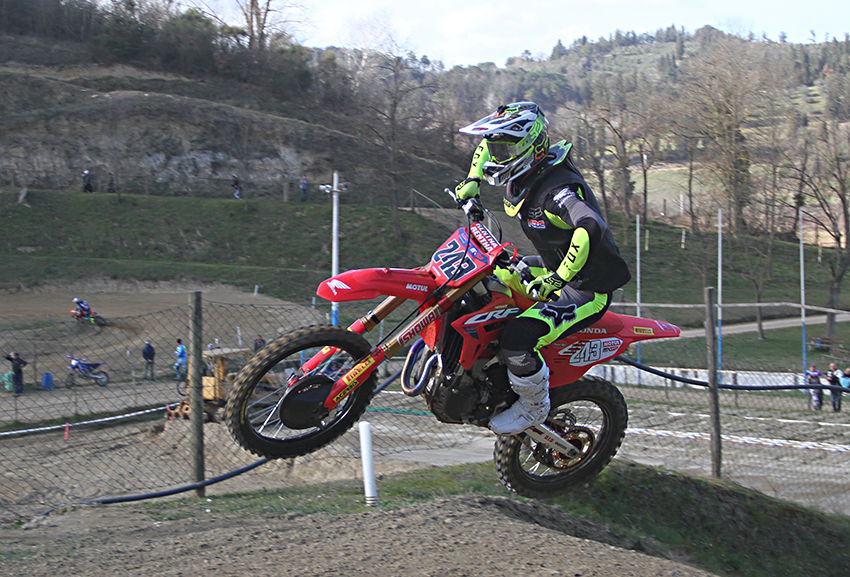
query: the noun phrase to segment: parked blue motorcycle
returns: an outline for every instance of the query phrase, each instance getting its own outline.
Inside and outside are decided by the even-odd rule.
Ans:
[[[84,358],[78,358],[71,356],[67,356],[71,361],[68,367],[69,373],[65,381],[65,385],[69,388],[74,386],[76,377],[78,376],[84,379],[93,381],[100,386],[106,386],[109,382],[109,375],[104,371],[98,368],[105,363],[99,362],[91,362]]]

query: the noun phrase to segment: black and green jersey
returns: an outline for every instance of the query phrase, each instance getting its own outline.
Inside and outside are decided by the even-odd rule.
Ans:
[[[597,202],[590,188],[568,159],[557,164],[535,179],[535,174],[531,175],[530,189],[516,217],[520,219],[523,231],[533,244],[549,270],[556,271],[579,251],[586,260],[568,283],[575,289],[600,293],[610,293],[627,283],[631,277],[628,266],[620,254],[611,232],[603,218]],[[579,228],[585,230],[574,239],[574,232]]]

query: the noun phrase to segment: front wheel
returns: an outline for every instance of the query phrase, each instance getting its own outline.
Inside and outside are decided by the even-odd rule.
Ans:
[[[75,382],[75,377],[74,373],[70,373],[66,376],[65,383],[66,388],[71,388],[74,386]]]
[[[323,404],[335,382],[371,351],[370,345],[362,336],[342,328],[329,326],[313,326],[294,331],[278,338],[259,351],[240,371],[228,396],[225,421],[231,434],[242,447],[257,455],[269,458],[292,458],[312,452],[334,441],[352,427],[364,412],[372,396],[376,380],[375,373],[332,410],[326,410]],[[337,351],[311,371],[304,373],[301,366],[327,346]]]
[[[493,454],[498,477],[506,487],[520,495],[533,498],[547,498],[567,492],[577,486],[594,478],[608,465],[618,450],[625,435],[628,419],[627,405],[620,391],[610,383],[597,377],[586,377],[574,383],[549,390],[552,408],[547,422],[579,451],[578,456],[572,458],[539,445],[525,434],[498,437]]]
[[[102,327],[107,325],[108,324],[106,320],[103,317],[95,315],[97,316],[92,317],[94,323],[98,326]]]
[[[100,386],[106,387],[109,382],[109,378],[108,374],[104,371],[96,371],[91,374],[91,378]]]

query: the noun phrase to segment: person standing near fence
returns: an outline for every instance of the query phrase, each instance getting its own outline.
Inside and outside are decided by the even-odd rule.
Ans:
[[[146,340],[146,344],[142,351],[144,362],[143,379],[148,378],[148,372],[150,375],[150,380],[154,380],[154,368],[155,350],[150,340]]]
[[[807,385],[818,387],[811,389],[812,408],[815,410],[821,410],[823,395],[823,390],[818,386],[822,384],[820,380],[822,374],[813,363],[804,373]]]
[[[263,339],[261,335],[257,335],[257,337],[254,343],[253,351],[254,353],[255,354],[262,349],[266,345],[266,341]]]
[[[17,352],[12,352],[5,358],[12,364],[14,391],[16,397],[23,395],[23,374],[22,370],[28,363],[20,357]]]
[[[837,367],[836,363],[830,363],[829,370],[826,375],[828,384],[835,387],[841,387],[841,378],[844,377],[844,373],[839,369]],[[830,389],[830,395],[832,400],[833,412],[841,412],[841,407],[842,393],[840,390]]]
[[[237,199],[242,199],[240,192],[240,183],[237,175],[234,173],[231,186],[234,190],[233,196]]]
[[[301,194],[301,202],[307,202],[307,193],[309,185],[309,182],[306,175],[302,175],[299,183]]]
[[[182,339],[177,339],[177,347],[174,353],[177,358],[174,367],[176,374],[176,380],[181,381],[186,380],[187,370],[187,352],[185,347],[182,343]]]

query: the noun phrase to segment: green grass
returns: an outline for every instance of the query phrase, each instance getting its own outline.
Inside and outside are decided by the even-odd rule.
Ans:
[[[288,204],[272,200],[253,200],[247,205],[237,200],[123,195],[121,202],[114,195],[87,195],[33,190],[27,197],[30,208],[14,204],[10,193],[0,193],[0,203],[7,205],[0,218],[0,264],[6,272],[0,284],[7,288],[35,285],[42,281],[90,276],[114,279],[161,280],[189,279],[230,283],[249,290],[259,283],[264,293],[284,298],[310,300],[319,281],[331,275],[331,206],[327,204]],[[388,207],[341,206],[340,233],[340,259],[343,269],[376,266],[414,267],[426,263],[433,249],[447,236],[447,230],[408,212],[399,213],[405,239],[399,243],[394,236]]]
[[[253,200],[247,205],[237,200],[133,195],[92,195],[34,190],[28,196],[29,207],[14,204],[14,192],[0,192],[0,202],[6,206],[0,217],[0,264],[4,271],[0,288],[15,288],[52,280],[79,279],[88,276],[116,279],[217,281],[233,284],[249,291],[258,283],[265,294],[308,302],[319,281],[329,276],[331,263],[331,205],[286,203],[272,200]],[[448,229],[404,210],[400,215],[404,238],[400,241],[393,236],[389,208],[342,204],[340,222],[340,270],[377,266],[408,267],[421,266],[448,235]],[[650,250],[642,253],[642,302],[700,303],[703,299],[703,284],[716,284],[715,259],[716,236],[708,234],[705,241],[709,271],[707,280],[701,277],[698,245],[690,236],[684,250],[680,248],[681,234],[679,229],[653,221],[644,227],[650,232]],[[766,285],[764,301],[794,301],[799,299],[798,247],[795,243],[777,242],[773,279]],[[753,302],[752,286],[739,274],[749,266],[740,260],[730,238],[724,262],[724,302]],[[807,250],[808,303],[825,305],[829,276],[824,266],[817,265],[816,249]],[[633,237],[626,245],[618,234],[622,254],[636,272]],[[695,325],[702,321],[699,313],[672,321]],[[624,286],[625,297],[635,299],[636,281]],[[618,214],[610,215],[613,230],[622,230]],[[843,296],[841,306],[850,309],[850,296]],[[732,310],[726,318],[751,314]]]
[[[550,501],[549,505],[607,528],[622,542],[643,550],[641,543],[657,543],[652,548],[719,575],[736,575],[756,577],[844,576],[850,560],[850,519],[824,515],[729,484],[668,473],[649,467],[616,461],[593,483]],[[189,499],[136,505],[159,520],[203,516],[206,509],[219,517],[274,517],[294,513],[356,514],[366,511],[361,482],[350,481],[219,496],[207,500]],[[525,500],[512,494],[499,483],[490,463],[464,466],[437,468],[387,476],[378,481],[379,510],[389,511],[453,495],[483,495]]]

